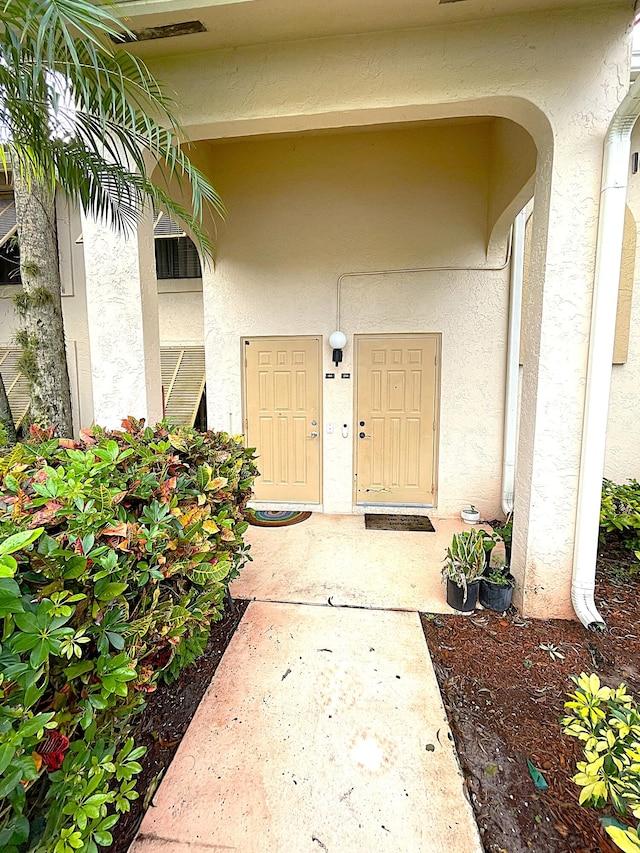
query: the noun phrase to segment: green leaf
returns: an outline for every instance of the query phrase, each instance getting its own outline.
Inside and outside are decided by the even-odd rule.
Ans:
[[[63,572],[65,579],[75,579],[81,576],[87,568],[87,558],[82,556],[76,555],[66,562]]]
[[[10,578],[14,576],[18,565],[16,560],[11,555],[0,556],[0,578]]]
[[[88,554],[91,550],[95,542],[95,536],[91,533],[84,535],[81,541],[83,553]]]
[[[548,788],[548,784],[542,773],[537,769],[529,759],[527,759],[527,764],[529,771],[531,777],[536,787],[540,790],[545,790]]]
[[[110,582],[105,585],[96,596],[100,601],[109,601],[113,600],[123,593],[128,588],[128,583],[124,582]]]
[[[0,799],[5,797],[19,785],[22,777],[22,771],[21,767],[16,769],[12,769],[9,774],[0,780]]]
[[[8,615],[22,612],[24,609],[20,595],[20,589],[18,585],[13,579],[7,578],[0,578],[0,619]]]
[[[7,474],[5,478],[5,484],[8,490],[14,494],[18,493],[20,487],[17,479],[11,474]]]
[[[47,686],[46,678],[40,687],[35,683],[30,685],[25,691],[24,698],[24,706],[28,709],[33,707],[43,694]]]
[[[21,531],[9,537],[0,543],[0,556],[13,553],[26,547],[37,539],[44,531],[43,527],[33,530]]]
[[[15,753],[15,747],[11,744],[5,744],[0,747],[0,775],[3,774],[6,769],[9,765]]]
[[[231,569],[231,564],[227,562],[220,562],[214,566],[210,563],[201,563],[191,571],[191,576],[194,582],[200,585],[210,584],[221,581],[228,575]]]
[[[12,638],[11,645],[14,651],[19,652],[29,651],[34,648],[40,639],[37,633],[33,633],[24,632],[16,635]]]
[[[11,829],[12,833],[8,843],[16,845],[22,844],[28,839],[30,827],[29,821],[25,815],[20,814],[14,816],[7,826],[7,829]]]
[[[29,633],[36,634],[40,634],[40,627],[38,623],[36,615],[30,612],[15,615],[15,620],[16,624],[20,630]]]
[[[26,738],[35,734],[40,730],[44,728],[45,724],[49,722],[54,716],[54,712],[47,712],[45,713],[40,713],[20,726],[20,731],[21,735]]]
[[[36,668],[40,667],[48,658],[52,650],[51,646],[48,640],[44,639],[40,639],[34,647],[31,652],[29,660],[31,665]]]
[[[623,829],[618,826],[611,825],[604,827],[607,833],[623,853],[640,853],[640,840],[636,832],[628,828]]]
[[[0,832],[0,849],[5,853],[18,853],[18,846],[28,839],[30,827],[28,819],[22,813],[15,813]]]
[[[68,680],[71,680],[93,670],[94,668],[94,662],[90,660],[84,660],[70,665],[63,670]]]
[[[120,634],[115,632],[107,631],[106,635],[110,643],[114,648],[118,650],[122,650],[125,646],[125,642],[124,637]]]

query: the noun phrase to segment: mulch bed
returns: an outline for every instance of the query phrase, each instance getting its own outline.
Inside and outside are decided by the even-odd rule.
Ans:
[[[579,788],[571,780],[577,760],[583,759],[577,740],[564,736],[558,724],[566,694],[573,689],[572,674],[597,672],[603,683],[614,687],[624,680],[635,697],[640,700],[640,578],[620,583],[620,560],[627,557],[610,549],[601,554],[597,580],[596,603],[607,624],[605,633],[587,632],[578,622],[530,620],[513,613],[503,615],[481,610],[470,616],[435,616],[422,614],[422,622],[485,848],[490,853],[519,853],[532,850],[547,853],[620,853],[601,827],[598,813],[578,805]],[[527,757],[542,771],[550,787],[546,791],[537,790],[528,772]],[[564,658],[554,657],[540,645],[552,644]]]
[[[140,762],[144,768],[138,778],[137,789],[140,793],[139,799],[133,802],[130,812],[122,816],[113,831],[114,844],[108,849],[114,853],[126,853],[142,820],[143,816],[166,769],[169,765],[190,722],[248,605],[248,601],[235,600],[233,610],[226,609],[221,620],[214,625],[204,654],[190,666],[184,669],[177,680],[169,685],[161,684],[155,692],[149,695],[146,708],[135,720],[132,733],[135,739],[136,746],[143,745],[147,747],[147,752]]]

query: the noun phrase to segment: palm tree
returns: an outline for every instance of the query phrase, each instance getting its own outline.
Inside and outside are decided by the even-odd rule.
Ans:
[[[21,261],[22,291],[15,300],[21,324],[17,339],[22,348],[20,369],[30,381],[32,421],[55,426],[60,435],[72,434],[69,382],[66,364],[54,203],[57,188],[88,213],[102,219],[125,234],[135,228],[148,202],[167,212],[190,230],[204,254],[212,256],[212,244],[202,228],[204,207],[224,216],[222,201],[205,177],[193,166],[181,146],[183,137],[170,100],[142,61],[117,46],[123,35],[131,36],[110,8],[87,0],[0,0],[0,153],[5,171],[12,171]],[[172,177],[190,182],[191,191],[190,210],[171,200],[167,184]],[[166,184],[151,181],[147,155],[162,166]]]

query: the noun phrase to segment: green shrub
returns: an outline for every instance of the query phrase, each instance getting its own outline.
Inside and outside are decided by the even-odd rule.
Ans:
[[[161,425],[155,431],[132,419],[122,423],[126,432],[83,431],[80,442],[53,439],[51,431],[31,427],[31,442],[17,445],[0,458],[0,619],[3,623],[0,647],[0,846],[3,851],[93,852],[112,843],[111,829],[136,796],[135,781],[144,749],[136,747],[130,735],[131,716],[141,710],[160,678],[172,679],[203,650],[212,624],[221,617],[226,586],[249,557],[242,538],[247,526],[243,513],[256,472],[251,451],[229,435]]]
[[[630,480],[625,484],[616,484],[606,478],[603,482],[602,499],[600,517],[601,539],[604,543],[604,538],[607,533],[613,533],[617,535],[622,545],[632,551],[640,550],[640,484],[635,480]]]
[[[602,686],[597,676],[583,673],[577,678],[572,678],[578,687],[565,704],[568,714],[560,720],[564,733],[582,741],[585,760],[577,763],[578,772],[572,780],[582,788],[579,800],[580,804],[600,808],[610,802],[620,816],[631,814],[640,820],[640,714],[634,700],[627,692],[624,684],[615,689]],[[623,825],[612,819],[603,819],[605,829],[620,849],[629,853],[640,853],[640,834],[636,828]]]

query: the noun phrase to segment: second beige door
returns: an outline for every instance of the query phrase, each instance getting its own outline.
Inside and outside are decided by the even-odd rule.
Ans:
[[[356,500],[358,504],[434,505],[436,492],[435,471],[437,440],[437,412],[439,335],[422,335],[382,336],[362,336],[356,339],[357,374],[355,443],[356,453]]]
[[[266,501],[320,503],[321,430],[320,419],[320,380],[321,358],[320,338],[315,337],[243,338],[245,405],[245,433],[248,446],[257,448],[257,465],[261,475],[254,486],[256,499]]]

